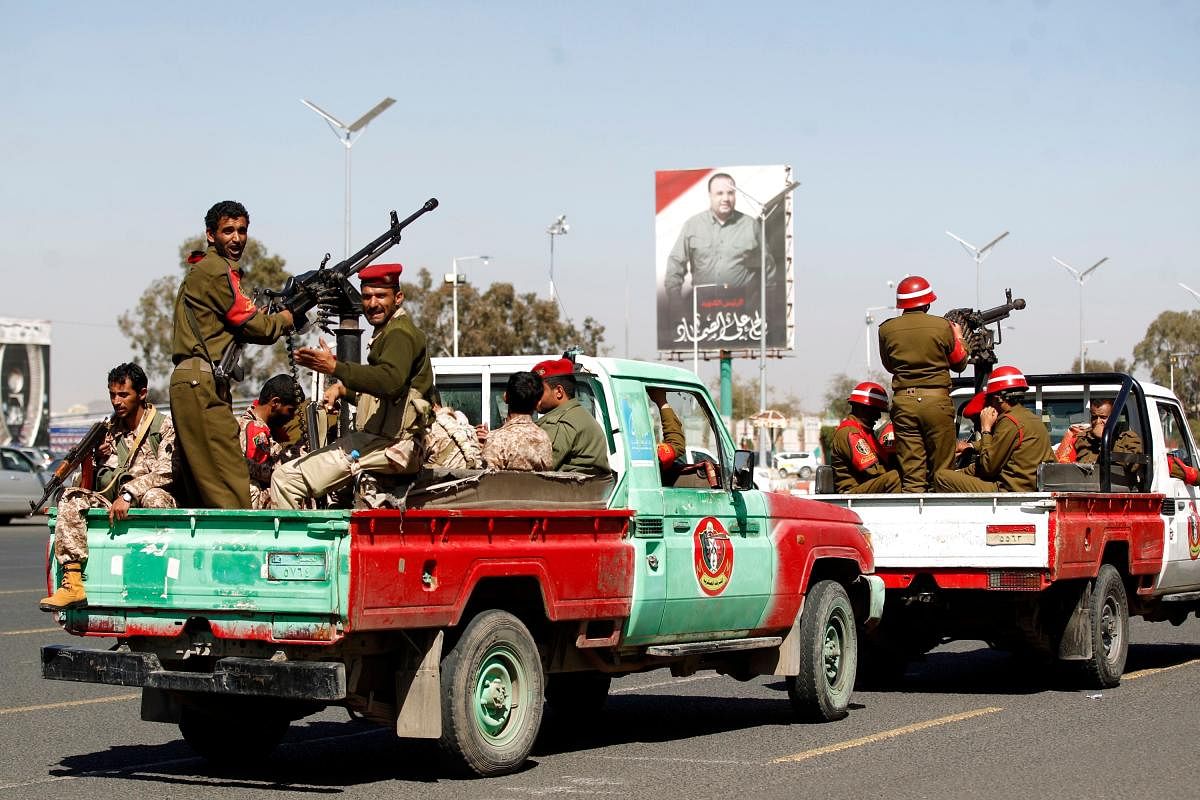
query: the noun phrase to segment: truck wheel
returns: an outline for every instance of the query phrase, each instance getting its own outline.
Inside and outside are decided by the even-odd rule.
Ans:
[[[1084,678],[1089,685],[1099,688],[1111,688],[1119,685],[1128,654],[1129,620],[1127,595],[1120,573],[1111,564],[1103,564],[1093,584],[1090,604],[1092,651],[1092,658],[1082,663]]]
[[[845,717],[855,681],[858,650],[854,614],[849,598],[843,586],[835,581],[825,579],[811,587],[804,602],[800,628],[801,644],[800,673],[786,679],[789,696],[795,711],[803,719],[814,721],[832,721]]]
[[[537,647],[527,628],[517,617],[505,611],[487,610],[473,618],[458,641],[443,659],[441,667],[443,733],[439,743],[443,751],[455,765],[481,776],[492,776],[513,772],[523,764],[533,747],[542,719],[544,687],[542,668]]]
[[[571,672],[546,675],[546,700],[558,716],[576,719],[580,714],[587,715],[601,713],[606,704],[612,679],[610,675],[599,672]]]
[[[264,712],[234,715],[211,713],[199,707],[188,705],[181,710],[179,729],[185,741],[201,756],[211,763],[224,766],[238,766],[253,765],[267,758],[276,748],[288,730],[290,721],[287,717]]]

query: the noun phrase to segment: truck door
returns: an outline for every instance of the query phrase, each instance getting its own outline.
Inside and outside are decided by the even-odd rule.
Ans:
[[[1181,479],[1170,477],[1167,463],[1154,463],[1154,470],[1161,476],[1158,482],[1166,496],[1165,504],[1174,506],[1165,508],[1167,523],[1166,561],[1159,584],[1159,589],[1182,590],[1200,589],[1200,489],[1188,485]],[[1158,400],[1157,404],[1166,453],[1174,455],[1192,466],[1198,466],[1197,452],[1186,423],[1178,406],[1165,400]]]
[[[678,464],[659,469],[663,498],[666,587],[659,640],[703,639],[707,635],[736,636],[757,626],[765,609],[773,587],[773,551],[765,520],[765,502],[758,491],[736,492],[729,489],[733,455],[718,432],[716,415],[704,394],[663,386],[668,404],[682,422],[690,461],[712,460],[720,481],[719,487],[711,489],[703,469],[692,472]],[[658,405],[650,403],[651,414],[658,418]]]

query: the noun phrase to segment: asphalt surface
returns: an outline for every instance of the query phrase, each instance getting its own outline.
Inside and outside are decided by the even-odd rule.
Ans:
[[[1129,665],[1121,687],[1103,692],[1074,691],[976,643],[958,643],[936,651],[891,691],[857,691],[849,718],[825,726],[793,723],[782,681],[768,677],[742,684],[707,672],[676,680],[663,670],[616,680],[606,712],[591,719],[549,719],[527,769],[515,775],[483,780],[451,779],[437,765],[436,750],[427,743],[402,742],[335,709],[295,724],[276,754],[258,769],[234,772],[212,769],[183,743],[175,726],[140,721],[136,691],[117,687],[42,681],[39,674],[39,647],[49,643],[78,643],[35,607],[44,590],[45,519],[0,527],[0,798],[295,798],[334,795],[353,798],[513,798],[550,796],[675,798],[1024,798],[1194,798],[1200,794],[1194,774],[1194,738],[1200,727],[1200,623],[1193,619],[1180,627],[1135,621]]]

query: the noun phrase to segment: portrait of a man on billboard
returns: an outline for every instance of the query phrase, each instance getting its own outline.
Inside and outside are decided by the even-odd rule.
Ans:
[[[705,351],[759,346],[765,318],[767,346],[774,349],[791,348],[792,333],[789,316],[792,288],[791,253],[791,210],[790,195],[767,216],[765,254],[761,218],[762,204],[778,194],[790,181],[790,167],[789,166],[724,167],[656,172],[656,247],[658,318],[658,349],[669,351],[691,351],[695,343]],[[765,255],[767,299],[765,315],[761,306],[761,282]]]

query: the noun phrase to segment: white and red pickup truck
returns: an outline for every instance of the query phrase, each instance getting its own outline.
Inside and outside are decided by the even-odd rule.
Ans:
[[[861,667],[878,677],[895,676],[906,662],[951,639],[980,639],[997,647],[1060,661],[1088,686],[1109,687],[1119,684],[1127,656],[1130,615],[1180,624],[1200,606],[1200,490],[1169,474],[1168,453],[1197,468],[1197,449],[1179,401],[1170,390],[1117,373],[1030,376],[1026,406],[1042,416],[1056,444],[1070,425],[1084,420],[1091,397],[1113,398],[1115,407],[1104,435],[1101,461],[1096,465],[1042,464],[1036,493],[960,494],[818,495],[819,499],[855,511],[872,533],[876,571],[885,581],[887,596],[882,622],[870,636]],[[1139,456],[1111,456],[1112,443],[1125,429],[1139,434],[1145,452]],[[971,392],[963,388],[954,393],[960,412]],[[826,466],[818,474],[818,487],[831,486]]]

